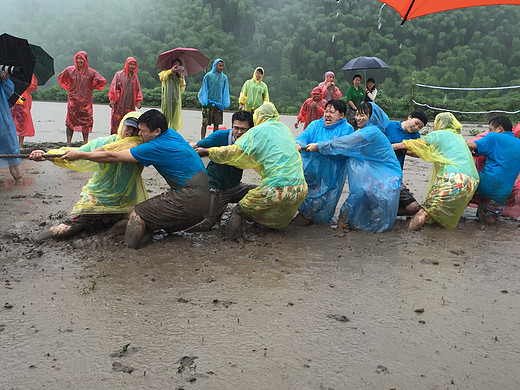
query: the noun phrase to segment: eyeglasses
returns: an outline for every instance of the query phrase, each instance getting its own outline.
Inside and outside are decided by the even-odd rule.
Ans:
[[[249,127],[243,127],[233,126],[232,129],[236,131],[245,132],[249,130]]]

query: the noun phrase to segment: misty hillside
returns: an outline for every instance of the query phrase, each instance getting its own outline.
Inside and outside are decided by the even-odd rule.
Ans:
[[[122,69],[125,59],[130,55],[138,59],[140,80],[145,89],[159,86],[155,64],[158,53],[180,46],[197,48],[212,60],[223,57],[232,95],[238,95],[243,81],[252,77],[254,66],[263,66],[271,98],[279,107],[299,107],[314,86],[321,82],[325,71],[335,70],[339,88],[345,94],[354,73],[338,70],[349,60],[358,56],[378,56],[391,66],[389,70],[368,71],[366,76],[375,78],[380,92],[379,102],[384,106],[403,105],[410,100],[413,78],[416,82],[434,85],[458,87],[494,87],[520,84],[520,37],[517,32],[520,10],[519,6],[499,6],[479,7],[444,12],[411,20],[400,26],[400,16],[391,8],[376,0],[357,1],[313,0],[264,1],[240,0],[194,0],[187,2],[176,0],[123,1],[97,0],[86,2],[25,0],[10,3],[2,18],[2,32],[27,38],[30,42],[41,46],[54,56],[56,73],[72,63],[73,55],[80,50],[87,50],[90,65],[110,81],[116,71]],[[520,94],[514,91],[462,92],[445,93],[438,91],[415,89],[416,98],[438,104],[462,106],[471,103],[473,109],[483,110],[499,107],[514,110]],[[202,74],[189,78],[187,91],[198,92],[202,78]],[[55,75],[45,86],[57,84]]]

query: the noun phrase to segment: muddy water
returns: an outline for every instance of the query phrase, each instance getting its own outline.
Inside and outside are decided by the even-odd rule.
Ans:
[[[47,163],[23,162],[24,184],[14,185],[5,169],[0,171],[0,270],[0,389],[112,389],[116,388],[187,389],[517,389],[520,378],[518,368],[520,357],[520,271],[518,267],[518,221],[504,221],[499,228],[481,228],[474,219],[474,210],[468,209],[456,230],[448,230],[431,225],[414,234],[405,229],[406,220],[398,220],[392,232],[377,235],[360,232],[340,233],[326,226],[303,228],[289,227],[278,233],[250,225],[245,239],[237,243],[223,240],[218,230],[202,234],[157,235],[155,243],[140,251],[129,250],[121,244],[121,237],[102,234],[83,235],[70,240],[35,244],[29,239],[46,225],[58,223],[74,205],[78,193],[90,175],[66,171]],[[409,164],[404,175],[419,199],[423,200],[429,165],[417,161]],[[145,181],[152,196],[165,186],[152,169],[145,169]],[[253,182],[259,178],[249,171],[245,180]],[[46,122],[60,126],[61,116]],[[192,125],[198,130],[198,112]]]

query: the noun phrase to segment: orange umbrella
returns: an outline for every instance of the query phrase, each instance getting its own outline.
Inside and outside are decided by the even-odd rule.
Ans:
[[[501,5],[505,4],[520,5],[520,0],[438,0],[434,1],[428,0],[378,0],[387,4],[398,12],[403,20],[402,25],[406,20],[434,13],[454,9],[488,5]]]

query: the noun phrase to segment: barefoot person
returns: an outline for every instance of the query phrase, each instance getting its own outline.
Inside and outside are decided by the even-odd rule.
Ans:
[[[195,151],[178,132],[168,128],[166,117],[159,110],[153,109],[142,114],[138,119],[139,133],[143,143],[133,148],[120,151],[98,151],[84,152],[72,150],[63,155],[65,159],[73,161],[81,159],[104,163],[139,162],[146,166],[153,165],[170,187],[168,191],[145,201],[134,207],[130,213],[125,233],[125,241],[128,246],[138,249],[143,243],[143,239],[155,230],[164,229],[171,231],[183,230],[200,222],[208,215],[210,202],[209,184],[207,175],[202,161]]]
[[[144,167],[141,163],[124,162],[116,164],[93,163],[85,160],[68,161],[58,157],[51,160],[55,165],[81,172],[94,172],[93,176],[82,189],[79,200],[74,207],[69,218],[60,224],[43,231],[36,237],[36,241],[40,241],[50,238],[64,238],[85,231],[109,228],[121,220],[125,219],[133,207],[148,198],[145,186],[140,174]],[[127,149],[141,144],[141,140],[138,136],[137,119],[141,114],[137,112],[131,112],[126,114],[120,122],[117,134],[95,139],[77,149],[78,151],[85,152],[108,150],[112,151]],[[43,150],[34,150],[28,158],[35,161],[43,161]],[[61,154],[70,148],[62,148],[48,151],[47,154]]]
[[[393,144],[394,149],[407,149],[426,161],[433,162],[426,198],[420,209],[411,220],[409,226],[413,230],[417,230],[428,220],[435,221],[448,228],[455,228],[461,216],[472,197],[478,186],[479,178],[471,153],[464,139],[461,135],[462,126],[452,113],[445,112],[437,115],[434,121],[434,131],[423,138],[412,140],[405,140],[401,143]]]

